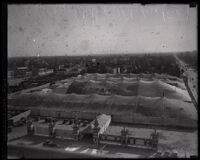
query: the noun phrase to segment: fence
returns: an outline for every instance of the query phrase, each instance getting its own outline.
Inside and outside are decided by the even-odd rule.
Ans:
[[[121,140],[121,136],[111,135],[100,134],[100,141],[113,141],[111,142],[115,141],[113,142],[119,142],[120,144]]]
[[[64,138],[71,138],[73,137],[73,133],[72,130],[68,129],[65,129],[57,128],[57,126],[54,127],[55,137]],[[49,136],[49,127],[46,123],[46,125],[41,125],[37,124],[36,126],[35,124],[35,135],[38,135]]]
[[[48,136],[49,134],[49,130],[48,126],[44,126],[36,125],[35,128],[35,134],[38,135],[43,135]]]
[[[128,137],[127,144],[128,145],[136,145],[141,146],[152,147],[153,141],[153,139],[141,138],[132,137]],[[120,136],[114,135],[110,135],[100,134],[100,139],[99,137],[100,143],[103,142],[113,142],[121,144],[122,137]]]
[[[193,128],[197,128],[197,120],[190,119],[186,119],[188,120],[182,118],[180,119],[179,117],[173,118],[168,117],[164,119],[162,118],[164,117],[147,117],[132,113],[134,114],[132,115],[128,115],[124,116],[119,114],[119,115],[116,114],[112,115],[112,122],[119,123],[128,123],[135,124],[152,125],[165,126],[174,127]],[[73,116],[70,111],[66,111],[63,109],[56,109],[40,108],[28,107],[26,108],[31,110],[31,116],[51,117],[60,118],[65,118],[63,119],[71,118],[69,119],[73,118]],[[89,119],[93,120],[96,116],[96,113],[88,112],[80,112],[79,114],[79,118],[82,119]],[[13,110],[15,110],[14,107]],[[183,122],[184,120],[184,124]]]

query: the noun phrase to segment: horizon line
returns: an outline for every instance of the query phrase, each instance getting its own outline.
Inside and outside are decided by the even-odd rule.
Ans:
[[[21,56],[10,56],[10,57],[8,56],[7,58],[18,58],[22,57],[20,58],[29,57],[36,57],[34,58],[39,57],[37,58],[42,57],[68,57],[83,56],[83,57],[90,56],[102,56],[117,55],[135,55],[142,54],[140,55],[147,54],[175,54],[179,53],[194,52],[198,52],[197,50],[193,50],[191,51],[183,51],[167,52],[146,52],[130,53],[101,53],[97,54],[99,53],[93,54],[76,54],[72,55],[74,54],[70,55],[72,54],[67,55],[69,54],[61,55],[44,55],[44,56],[42,55],[38,57],[37,55]]]

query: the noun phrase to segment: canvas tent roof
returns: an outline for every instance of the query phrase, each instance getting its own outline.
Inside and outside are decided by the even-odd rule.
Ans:
[[[94,94],[88,95],[84,95],[70,94],[64,95],[52,93],[43,94],[37,93],[23,93],[25,94],[18,95],[8,100],[8,105],[19,107],[23,106],[32,107],[41,107],[59,109],[59,108],[64,109],[67,111],[73,111],[78,110],[84,112],[98,113],[126,115],[138,114],[146,116],[154,117],[161,116],[167,112],[168,116],[173,113],[176,117],[180,117],[180,116],[184,117],[188,119],[197,119],[197,113],[192,103],[185,102],[180,100],[171,99],[164,97],[165,98],[157,97],[130,96],[124,96],[116,95],[106,96]]]
[[[98,81],[92,80],[94,81],[81,80],[75,81],[69,86],[68,93],[85,94],[91,94],[96,93],[101,94],[105,94],[104,90],[105,91],[110,92],[108,93],[126,96],[136,96],[155,97],[162,97],[163,93],[164,93],[167,98],[183,100],[184,101],[191,101],[191,99],[187,91],[181,88],[171,85],[160,80],[154,80],[150,81],[143,80],[129,81],[125,80],[121,81],[114,81],[114,82],[110,79],[108,80],[100,81],[96,80]]]

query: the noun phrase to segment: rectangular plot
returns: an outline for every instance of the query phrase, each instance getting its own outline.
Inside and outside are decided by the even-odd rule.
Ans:
[[[49,131],[48,128],[40,127],[36,127],[35,132],[37,134],[45,135],[49,135]]]
[[[120,137],[116,137],[116,141],[120,141],[122,139]]]
[[[138,145],[144,145],[144,140],[140,139],[136,139],[135,144]]]
[[[113,136],[107,136],[107,140],[109,140],[114,141],[115,139],[115,137]]]
[[[129,140],[130,144],[134,144],[134,139],[131,139]]]
[[[103,140],[107,139],[106,138],[106,136],[102,135],[101,138]]]

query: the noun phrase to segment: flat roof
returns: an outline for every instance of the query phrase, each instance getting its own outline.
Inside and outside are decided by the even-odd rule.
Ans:
[[[28,67],[19,67],[16,69],[28,69]]]
[[[63,121],[59,120],[60,121],[56,121],[55,126],[54,128],[57,129],[65,130],[72,131],[73,129],[73,123],[69,125],[65,124],[63,124]],[[41,127],[47,128],[48,127],[48,123],[43,120],[42,119],[39,123],[39,121],[35,122],[33,122],[33,124],[38,126]],[[83,127],[81,125],[79,129],[80,131],[81,132],[87,128],[88,126],[89,128],[90,123],[87,124],[87,125]]]
[[[108,121],[111,121],[111,116],[110,115],[102,114],[97,116],[97,120],[99,124],[98,127],[100,127],[100,131],[103,127],[106,127],[106,129],[109,124],[107,126]],[[92,130],[94,126],[95,120],[95,119],[81,132],[86,133],[92,133]]]

